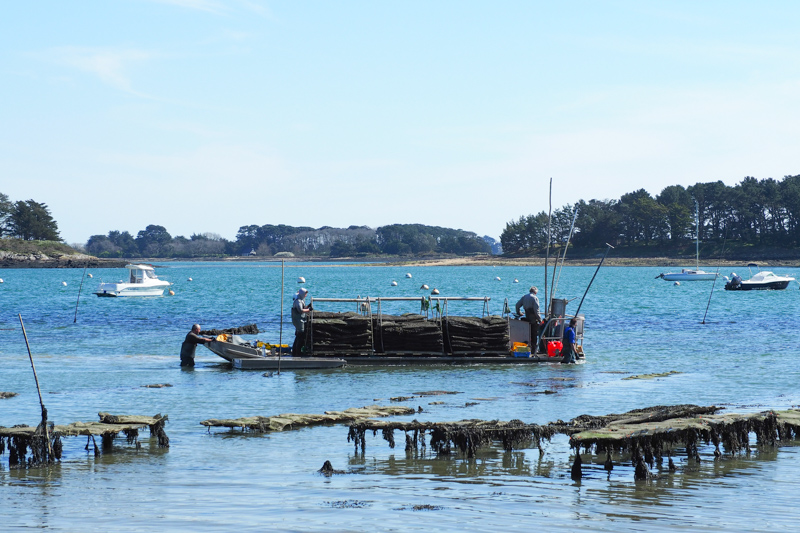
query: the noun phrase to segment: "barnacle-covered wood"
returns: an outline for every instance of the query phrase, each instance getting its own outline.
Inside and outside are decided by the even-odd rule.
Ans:
[[[505,450],[534,445],[540,448],[542,439],[549,440],[556,432],[555,427],[526,424],[520,420],[502,421],[495,420],[489,421],[473,419],[454,422],[393,422],[369,420],[350,425],[347,442],[353,442],[356,450],[364,451],[366,446],[365,437],[367,431],[372,431],[374,435],[380,430],[384,439],[394,448],[394,431],[399,430],[405,433],[406,450],[415,449],[420,446],[425,447],[425,433],[430,434],[430,447],[438,454],[450,454],[455,448],[470,457],[474,457],[476,449],[494,442],[500,442]]]
[[[202,426],[215,427],[240,428],[244,431],[262,432],[291,430],[309,426],[351,423],[365,419],[391,416],[412,414],[416,412],[413,408],[402,406],[385,406],[374,405],[358,408],[351,408],[341,411],[327,411],[323,414],[302,414],[288,413],[265,417],[261,416],[239,418],[235,419],[211,419],[200,422]]]

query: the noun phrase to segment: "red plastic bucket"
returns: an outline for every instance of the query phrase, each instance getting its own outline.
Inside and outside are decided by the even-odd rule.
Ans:
[[[561,351],[563,347],[562,341],[549,341],[547,344],[547,352],[549,357],[556,357],[561,355]]]

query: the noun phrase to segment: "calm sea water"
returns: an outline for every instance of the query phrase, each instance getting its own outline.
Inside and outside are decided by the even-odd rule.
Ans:
[[[554,438],[541,458],[537,450],[484,449],[475,459],[407,453],[369,436],[365,454],[355,452],[342,425],[255,436],[204,429],[200,420],[293,412],[313,413],[388,402],[388,398],[432,390],[459,391],[457,395],[415,399],[405,404],[425,410],[403,420],[517,419],[537,423],[661,404],[718,404],[740,412],[799,405],[798,377],[800,293],[797,282],[784,291],[726,293],[718,283],[709,303],[711,282],[674,284],[655,278],[661,268],[602,267],[585,301],[587,362],[581,365],[348,368],[326,371],[284,371],[281,375],[236,371],[201,346],[194,371],[178,368],[178,347],[192,323],[221,328],[258,322],[261,340],[277,342],[280,328],[281,268],[273,264],[172,263],[158,269],[159,276],[174,283],[175,297],[136,299],[98,298],[92,294],[99,282],[119,279],[126,271],[94,269],[84,285],[76,324],[73,320],[82,270],[0,269],[0,390],[20,393],[0,402],[0,425],[36,424],[40,408],[17,314],[24,318],[50,420],[60,423],[95,419],[99,410],[122,414],[169,414],[170,449],[162,451],[146,440],[139,453],[121,442],[111,454],[96,457],[85,451],[83,438],[65,438],[62,463],[46,469],[9,470],[7,454],[0,457],[0,520],[4,527],[75,531],[164,529],[202,531],[255,530],[391,531],[528,529],[609,531],[696,530],[724,531],[793,529],[800,517],[794,502],[800,487],[800,449],[790,445],[715,462],[707,453],[699,466],[679,461],[677,474],[664,473],[651,483],[634,482],[632,468],[620,465],[607,475],[600,463],[584,467],[585,478],[578,484],[569,479],[570,455],[566,437]],[[294,264],[286,266],[284,343],[294,335],[287,312],[300,275],[315,297],[420,296],[423,282],[449,296],[490,296],[490,312],[499,314],[505,297],[513,305],[532,283],[544,288],[542,267],[378,267]],[[574,311],[595,269],[591,267],[565,267],[560,279],[558,297],[573,299],[567,311]],[[681,373],[654,380],[622,380],[627,375],[671,371]],[[481,315],[480,303],[452,305],[451,314]],[[326,459],[347,474],[324,477],[316,472]],[[383,309],[389,312],[417,312],[418,304],[408,303]],[[799,269],[775,268],[776,273],[800,274]],[[171,383],[172,388],[143,388],[153,383]],[[531,394],[548,388],[558,394]]]

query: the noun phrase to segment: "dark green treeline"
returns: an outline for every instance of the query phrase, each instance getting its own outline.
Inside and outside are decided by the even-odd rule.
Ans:
[[[782,180],[747,177],[734,186],[727,186],[721,181],[696,184],[685,188],[679,185],[668,186],[653,198],[644,188],[628,193],[617,200],[580,200],[575,204],[569,204],[554,212],[551,224],[552,243],[564,243],[568,236],[575,207],[579,210],[571,243],[577,248],[602,248],[607,243],[617,246],[650,245],[664,247],[685,244],[695,238],[695,201],[699,212],[699,237],[705,241],[716,240],[782,248],[800,247],[800,176],[787,176]],[[547,245],[547,212],[541,212],[534,215],[523,216],[507,224],[501,235],[502,249],[507,254],[541,253]]]

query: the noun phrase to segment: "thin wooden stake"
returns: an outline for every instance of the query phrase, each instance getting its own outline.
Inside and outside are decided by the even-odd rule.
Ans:
[[[78,308],[82,287],[85,278],[86,272],[86,270],[88,266],[88,260],[85,265],[81,282],[79,289],[78,297],[76,303],[74,319],[74,323],[78,322],[77,321],[77,318]]]
[[[43,403],[38,377],[32,355],[23,321],[20,313],[18,316],[21,326],[34,376],[41,407],[42,417],[42,422],[44,429],[48,452],[48,457],[47,462],[51,461],[53,454],[49,436],[49,430],[47,426],[47,411]]]
[[[280,375],[281,360],[282,354],[282,338],[283,316],[284,287],[284,276],[285,260],[282,258],[281,283],[280,312],[280,327],[278,353],[279,357],[278,366],[278,375]]]

